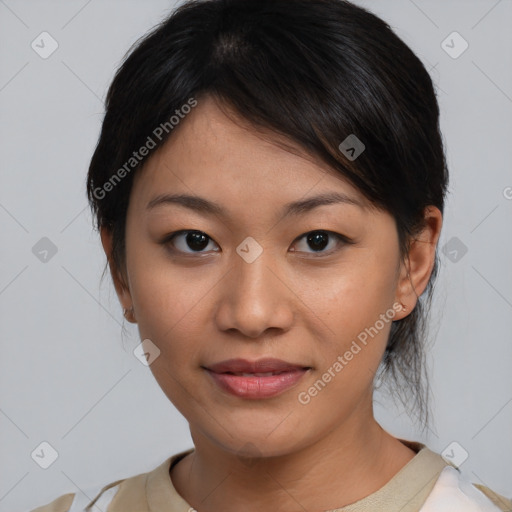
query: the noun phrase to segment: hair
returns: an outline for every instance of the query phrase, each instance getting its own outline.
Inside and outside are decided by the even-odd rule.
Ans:
[[[123,275],[125,271],[125,232],[126,216],[134,174],[141,171],[148,158],[173,134],[171,118],[188,111],[184,106],[207,96],[229,107],[254,127],[283,136],[321,160],[359,189],[372,205],[390,213],[395,219],[402,259],[406,257],[411,242],[424,226],[424,209],[431,204],[443,210],[448,181],[448,173],[439,122],[439,108],[431,77],[420,60],[383,20],[365,9],[343,0],[192,0],[181,5],[129,49],[116,73],[106,95],[106,110],[98,142],[90,163],[87,180],[87,194],[97,229],[108,228],[112,234],[112,253],[107,262]],[[393,322],[379,371],[392,378],[393,392],[407,406],[428,421],[428,383],[426,378],[424,342],[434,283],[439,263],[437,252],[428,286],[409,315]],[[352,134],[364,143],[365,149],[356,159],[347,158],[339,144]],[[148,157],[133,159],[134,151],[151,141],[153,149]]]

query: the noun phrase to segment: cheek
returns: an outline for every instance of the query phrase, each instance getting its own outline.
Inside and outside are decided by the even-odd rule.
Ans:
[[[361,250],[350,262],[346,261],[342,267],[328,269],[322,274],[316,274],[313,282],[302,290],[302,299],[322,321],[324,342],[321,351],[323,365],[328,368],[335,362],[337,357],[349,351],[350,365],[354,372],[358,366],[364,367],[366,374],[371,369],[377,368],[386,345],[394,314],[392,307],[394,301],[396,282],[395,272],[396,262],[393,255],[383,253],[378,255],[369,251],[365,253]]]
[[[305,302],[312,304],[315,314],[323,320],[324,327],[319,335],[315,353],[317,365],[314,378],[307,386],[302,386],[298,391],[299,403],[306,406],[310,413],[304,419],[308,428],[316,428],[314,417],[345,417],[361,404],[368,404],[372,393],[374,377],[381,361],[387,342],[395,310],[390,309],[393,301],[393,279],[389,277],[392,273],[383,271],[379,264],[368,265],[360,259],[361,266],[355,265],[351,267],[351,271],[317,284],[314,288],[305,291]]]
[[[137,313],[137,321],[140,339],[150,339],[160,350],[159,356],[152,362],[149,368],[158,384],[167,397],[185,417],[193,417],[198,398],[194,384],[197,374],[192,372],[198,371],[201,344],[205,338],[204,320],[200,318],[201,306],[204,302],[207,285],[197,286],[195,281],[190,282],[186,275],[169,265],[136,265],[134,260],[131,283],[134,306]]]
[[[199,318],[200,306],[211,286],[201,280],[193,268],[182,269],[166,260],[162,255],[159,249],[146,243],[150,247],[144,247],[140,244],[141,249],[131,253],[131,258],[127,261],[130,278],[130,286],[141,339],[150,338],[172,365],[178,365],[180,360],[187,358],[194,352],[194,340],[203,339]]]
[[[396,261],[387,254],[377,255],[368,252],[353,253],[351,259],[344,261],[342,265],[332,267],[316,273],[302,289],[302,299],[313,306],[314,311],[333,322],[339,322],[346,326],[355,325],[374,320],[391,306],[394,300],[396,287]]]

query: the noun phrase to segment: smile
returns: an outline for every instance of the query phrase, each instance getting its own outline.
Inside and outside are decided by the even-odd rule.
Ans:
[[[252,361],[240,358],[235,358],[201,367],[207,372],[215,385],[221,390],[237,397],[247,399],[263,399],[277,396],[297,385],[311,367],[274,358],[264,358]]]

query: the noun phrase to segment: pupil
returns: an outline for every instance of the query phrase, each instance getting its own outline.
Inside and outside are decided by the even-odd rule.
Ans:
[[[307,238],[308,243],[312,243],[313,245],[312,249],[316,250],[320,250],[326,247],[328,235],[324,232],[314,232],[314,234],[310,234]]]
[[[196,250],[201,250],[205,248],[208,244],[207,236],[202,233],[198,232],[189,232],[186,237],[186,241],[190,248]]]
[[[187,243],[191,249],[196,250],[201,250],[205,248],[208,244],[208,237],[202,233],[198,232],[191,232],[187,234],[186,239]],[[312,250],[319,251],[326,247],[328,243],[328,237],[327,233],[318,231],[308,235],[307,240],[312,246]]]

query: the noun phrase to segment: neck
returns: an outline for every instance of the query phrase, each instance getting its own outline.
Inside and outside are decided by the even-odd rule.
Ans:
[[[234,511],[256,512],[267,509],[282,510],[298,509],[311,510],[326,510],[339,508],[355,502],[380,489],[408,462],[412,459],[415,453],[381,428],[372,415],[371,420],[366,422],[348,421],[342,427],[333,430],[316,443],[282,456],[248,459],[244,459],[212,443],[210,439],[191,429],[195,450],[172,468],[171,476],[173,484],[177,491],[188,503],[201,512]]]

